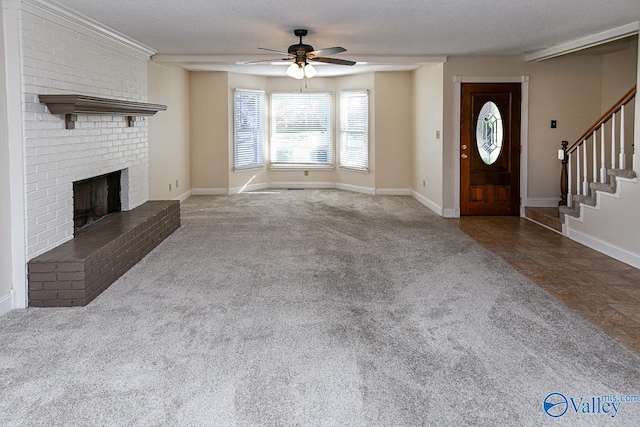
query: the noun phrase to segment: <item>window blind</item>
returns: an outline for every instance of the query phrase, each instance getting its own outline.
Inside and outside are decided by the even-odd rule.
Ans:
[[[263,148],[264,144],[264,111],[265,95],[263,91],[236,89],[234,99],[234,169],[240,169],[260,166],[264,164]]]
[[[339,133],[338,137],[339,145],[339,167],[361,170],[368,170],[369,151],[368,138],[368,115],[369,111],[368,92],[365,90],[361,91],[346,91],[338,93],[339,125]]]
[[[332,165],[334,156],[333,149],[332,120],[332,97],[331,92],[280,93],[281,92],[271,93],[271,131],[270,136],[271,160],[272,164],[323,164]]]

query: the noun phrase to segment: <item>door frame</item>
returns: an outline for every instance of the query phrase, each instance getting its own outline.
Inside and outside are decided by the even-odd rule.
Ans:
[[[521,83],[521,126],[520,141],[521,145],[520,164],[520,216],[524,217],[524,208],[527,204],[527,183],[528,169],[527,165],[528,153],[528,121],[529,99],[529,75],[523,75],[519,76],[453,76],[454,84],[454,145],[453,149],[454,197],[454,208],[453,217],[460,218],[460,175],[461,171],[460,162],[460,135],[461,115],[460,111],[461,105],[461,83]]]

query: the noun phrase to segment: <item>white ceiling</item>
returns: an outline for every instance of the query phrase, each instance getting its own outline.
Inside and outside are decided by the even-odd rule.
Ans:
[[[60,4],[110,27],[158,51],[156,61],[176,63],[190,70],[221,70],[263,75],[285,75],[286,65],[242,65],[243,62],[281,57],[277,54],[267,55],[256,47],[262,47],[286,51],[289,45],[298,43],[292,30],[305,27],[310,33],[303,41],[318,49],[340,45],[349,50],[334,57],[366,62],[352,67],[325,65],[318,66],[319,75],[335,75],[382,70],[412,69],[422,63],[442,60],[446,56],[471,55],[520,55],[583,37],[640,20],[640,0],[340,0],[262,0],[57,0]]]

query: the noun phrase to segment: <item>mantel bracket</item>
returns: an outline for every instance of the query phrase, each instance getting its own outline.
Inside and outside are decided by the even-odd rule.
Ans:
[[[68,129],[75,129],[75,123],[77,120],[77,115],[75,114],[66,114],[65,117],[65,128]]]

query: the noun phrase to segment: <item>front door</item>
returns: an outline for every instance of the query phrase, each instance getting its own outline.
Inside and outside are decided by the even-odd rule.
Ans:
[[[521,87],[520,83],[463,83],[461,87],[461,103],[460,157],[461,184],[460,199],[461,215],[519,215],[520,196],[519,191],[520,157],[520,127]]]

